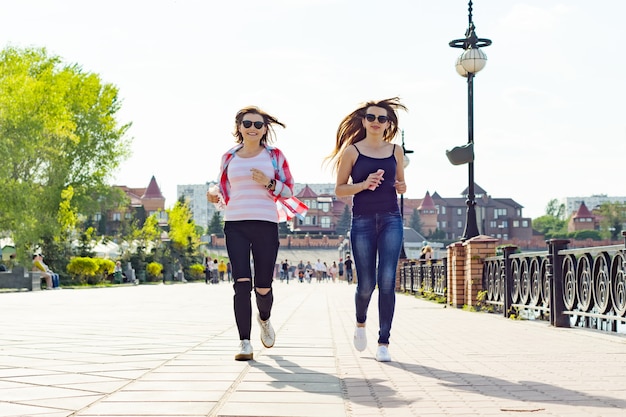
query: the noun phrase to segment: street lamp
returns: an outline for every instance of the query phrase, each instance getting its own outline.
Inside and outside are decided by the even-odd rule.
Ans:
[[[489,46],[492,42],[491,40],[477,37],[475,33],[475,27],[472,18],[472,1],[470,0],[468,4],[468,15],[469,25],[466,31],[464,39],[457,39],[449,42],[449,46],[455,48],[461,48],[465,50],[456,61],[456,69],[460,76],[467,77],[468,93],[468,146],[471,146],[473,151],[474,138],[473,135],[473,79],[476,73],[483,69],[487,60],[485,53],[479,48]],[[474,182],[474,164],[472,159],[468,164],[468,174],[469,180],[465,229],[461,240],[465,241],[479,234],[476,216]]]
[[[410,154],[414,152],[413,150],[407,150],[405,146],[404,135],[404,131],[402,128],[401,135],[402,139],[403,161],[403,167],[406,169],[411,161],[406,154]],[[400,194],[400,207],[402,222],[402,226],[404,230],[405,221],[404,220],[404,197],[403,199],[404,194]],[[403,239],[400,256],[400,259],[407,259],[406,253],[404,247],[404,239]]]
[[[407,150],[405,147],[404,134],[404,130],[401,130],[402,143],[403,157],[403,166],[406,170],[410,162],[410,160],[407,155],[407,154],[411,154],[415,151],[411,150]],[[403,228],[404,226],[404,210],[403,195],[405,194],[401,194],[400,197],[400,204],[401,202],[400,209],[402,218]]]

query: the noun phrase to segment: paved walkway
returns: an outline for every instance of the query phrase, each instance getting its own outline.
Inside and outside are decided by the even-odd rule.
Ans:
[[[385,416],[622,416],[626,415],[626,337],[582,330],[552,328],[542,322],[515,321],[496,316],[453,309],[399,294],[390,347],[393,363],[379,363],[374,360],[375,342],[363,354],[352,349],[354,286],[336,283],[276,283],[273,320],[278,339],[273,349],[262,349],[256,324],[253,328],[254,362],[233,361],[238,345],[231,304],[231,285],[184,284],[0,294],[0,416],[226,416],[354,417]],[[370,308],[369,341],[376,341],[376,300]]]

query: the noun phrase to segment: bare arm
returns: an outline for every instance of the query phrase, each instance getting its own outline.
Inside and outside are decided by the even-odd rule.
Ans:
[[[366,190],[371,186],[378,186],[381,180],[379,175],[375,173],[370,173],[366,180],[355,184],[349,183],[350,178],[353,166],[358,156],[358,152],[354,146],[348,146],[341,156],[339,167],[338,165],[335,193],[338,197],[348,196],[357,194],[362,191]]]
[[[395,151],[395,158],[397,162],[396,171],[396,176],[394,185],[398,194],[405,194],[407,188],[406,186],[404,174],[404,156],[402,148],[400,146],[396,146]]]

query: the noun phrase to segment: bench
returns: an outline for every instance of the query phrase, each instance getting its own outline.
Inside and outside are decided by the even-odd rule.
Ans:
[[[40,272],[30,271],[25,271],[24,267],[19,266],[15,266],[12,271],[0,272],[0,289],[14,289],[21,290],[25,289],[31,291],[41,290],[41,280],[43,277]]]

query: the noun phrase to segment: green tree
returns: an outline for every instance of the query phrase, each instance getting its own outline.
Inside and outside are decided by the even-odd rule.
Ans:
[[[553,199],[548,202],[546,209],[546,215],[557,218],[563,220],[565,219],[565,211],[566,209],[565,204],[561,203],[560,205],[557,199]]]
[[[567,237],[567,220],[563,219],[565,212],[565,207],[563,204],[559,204],[557,200],[553,198],[548,204],[546,208],[546,214],[537,218],[532,221],[532,227],[534,230],[548,238]]]
[[[23,251],[36,244],[51,245],[61,242],[64,233],[71,233],[72,223],[67,222],[67,212],[79,213],[91,197],[90,191],[104,185],[112,172],[128,154],[129,144],[123,137],[131,124],[119,126],[115,116],[121,107],[116,86],[102,82],[97,74],[83,72],[79,66],[63,64],[58,56],[49,56],[45,49],[27,49],[7,48],[0,53],[0,188],[0,230],[9,230],[21,257],[25,257]],[[71,187],[71,196],[62,194]]]
[[[343,212],[337,223],[336,230],[336,234],[339,235],[346,236],[349,229],[351,225],[351,214],[349,206],[345,205]]]
[[[221,213],[219,211],[215,211],[209,223],[208,228],[208,233],[209,235],[214,234],[221,235],[223,232],[223,222],[221,217]]]
[[[602,217],[600,224],[603,234],[608,234],[612,240],[617,240],[620,238],[623,226],[626,222],[626,203],[620,202],[605,202],[600,205],[598,211]]]
[[[580,230],[573,233],[571,233],[571,238],[572,237],[576,240],[580,240],[591,239],[595,241],[598,241],[602,239],[601,232],[597,230]]]
[[[168,216],[170,247],[172,257],[172,261],[178,261],[185,269],[194,262],[194,258],[197,254],[197,249],[200,243],[200,238],[194,221],[192,213],[185,201],[178,200],[173,208],[167,210]],[[166,269],[168,274],[174,264],[166,265]]]
[[[409,226],[417,232],[423,235],[422,230],[422,224],[420,216],[418,211],[417,208],[414,208],[410,219]]]

